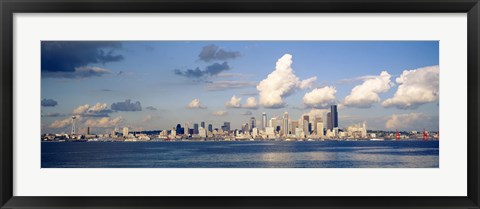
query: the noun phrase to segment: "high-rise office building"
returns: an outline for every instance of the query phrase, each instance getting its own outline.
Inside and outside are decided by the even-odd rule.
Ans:
[[[331,112],[329,112],[327,113],[326,128],[331,131],[333,128],[331,117]]]
[[[190,132],[189,134],[189,124],[187,123],[185,123],[184,128],[184,135],[189,136]]]
[[[128,127],[124,127],[123,130],[123,136],[126,137],[128,136],[129,132],[129,131]]]
[[[299,124],[298,120],[292,120],[290,123],[289,130],[291,134],[295,134],[296,132],[296,130],[294,129],[299,128]]]
[[[322,130],[321,130],[323,134],[323,122],[322,118],[317,116],[317,118],[316,116],[313,123],[314,133],[318,135],[319,133],[318,127],[318,123],[321,123],[322,125]]]
[[[230,122],[224,122],[224,127],[225,125],[226,129],[225,131],[230,131]]]
[[[244,133],[248,133],[249,131],[249,124],[248,123],[244,123],[243,125],[242,123],[242,130]]]
[[[337,105],[331,105],[331,119],[332,129],[338,127],[338,118]]]
[[[251,117],[250,120],[250,130],[249,128],[250,131],[254,129],[253,128],[257,127],[256,126],[256,122],[255,117]]]
[[[265,128],[267,127],[267,116],[265,112],[263,112],[262,115],[262,128],[265,132]]]
[[[213,132],[213,128],[212,124],[209,124],[208,126],[208,130],[209,132]]]
[[[317,122],[316,125],[316,135],[320,137],[323,137],[324,135],[324,123],[322,122]]]
[[[179,124],[177,124],[175,129],[177,134],[183,134],[181,125]]]
[[[199,124],[198,123],[194,123],[194,129],[193,134],[198,134],[199,132]]]
[[[200,126],[205,129],[206,128],[205,124],[206,123],[202,121]]]
[[[307,134],[308,136],[309,132],[309,115],[303,115],[303,130],[304,134]]]
[[[288,112],[285,112],[283,116],[283,135],[286,136],[289,134],[289,121],[288,116],[289,118]]]

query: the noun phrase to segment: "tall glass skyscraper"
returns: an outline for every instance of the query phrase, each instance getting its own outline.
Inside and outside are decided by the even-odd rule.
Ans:
[[[283,116],[283,135],[286,136],[287,136],[289,132],[288,133],[289,127],[289,123],[288,116],[289,118],[288,112],[285,112]]]
[[[337,105],[331,105],[331,121],[332,129],[338,127],[338,118]]]
[[[262,117],[262,128],[265,132],[265,130],[267,126],[267,116],[265,112],[263,112]]]

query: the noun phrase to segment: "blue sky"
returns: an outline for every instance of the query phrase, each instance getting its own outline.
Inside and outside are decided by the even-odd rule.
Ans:
[[[252,117],[261,118],[261,113],[266,112],[268,117],[279,116],[287,110],[292,119],[299,119],[302,114],[320,112],[331,104],[339,105],[339,126],[343,127],[356,123],[366,121],[369,129],[398,130],[417,130],[424,127],[430,130],[438,130],[438,106],[439,46],[437,41],[138,41],[116,42],[55,42],[43,41],[42,46],[42,73],[41,88],[42,132],[70,132],[68,118],[73,114],[81,116],[77,125],[81,130],[89,126],[98,133],[105,133],[116,127],[128,126],[135,130],[170,129],[177,124],[206,122],[218,127],[225,121],[230,121],[233,128],[238,128]],[[234,105],[233,98],[242,100]],[[196,99],[200,100],[200,105],[192,101]],[[250,97],[250,104],[245,104]]]

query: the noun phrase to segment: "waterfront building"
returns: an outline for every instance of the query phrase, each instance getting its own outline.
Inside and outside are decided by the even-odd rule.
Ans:
[[[296,128],[300,127],[299,126],[299,122],[296,120],[292,120],[289,127],[289,130],[291,134],[295,134],[296,130],[295,132]]]
[[[308,130],[308,125],[309,125],[305,120],[303,124],[302,130],[304,134],[308,134],[309,133]]]
[[[364,121],[362,124],[354,124],[349,126],[345,128],[346,134],[351,138],[366,138],[367,136],[366,125]]]
[[[257,129],[256,127],[252,129],[252,134],[251,134],[253,138],[256,138],[258,135],[258,127]]]
[[[200,127],[199,130],[199,134],[197,134],[201,137],[205,138],[207,135],[206,129],[202,127]]]
[[[272,127],[266,127],[265,130],[265,134],[268,136],[266,137],[272,139],[276,137],[275,136],[274,128]]]
[[[295,131],[295,136],[298,138],[302,138],[302,140],[305,136],[305,132],[304,134],[303,128],[296,128]]]
[[[320,137],[324,137],[324,123],[322,122],[317,122],[316,125],[316,131],[315,131],[317,136]]]
[[[322,118],[317,116],[317,117],[314,118],[313,125],[313,130],[314,128],[313,132],[318,135],[319,135],[318,132],[319,132],[318,129],[317,125],[318,123],[322,123],[322,126],[323,127],[323,121]],[[323,128],[322,127],[322,133],[323,132]],[[321,134],[323,135],[323,133]]]
[[[326,137],[329,138],[333,138],[334,136],[334,135],[331,129],[327,129],[326,133]]]
[[[189,124],[187,123],[185,123],[184,128],[184,135],[188,137],[189,135]]]
[[[265,131],[265,129],[267,126],[267,116],[265,112],[263,112],[262,115],[262,130]]]
[[[122,131],[124,137],[128,137],[129,131],[128,127],[124,127],[123,129],[123,133]]]
[[[205,129],[206,128],[205,123],[206,122],[202,121],[200,126]]]
[[[283,134],[284,136],[288,136],[289,132],[289,121],[288,116],[289,118],[288,112],[285,112],[283,116]]]
[[[208,130],[209,132],[213,132],[213,128],[212,124],[209,124],[208,126]]]

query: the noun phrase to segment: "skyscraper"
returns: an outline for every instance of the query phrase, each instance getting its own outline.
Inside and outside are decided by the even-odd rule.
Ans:
[[[176,130],[175,128],[177,134],[182,134],[181,128],[182,130],[182,128],[180,124],[177,124],[176,126]]]
[[[316,125],[316,132],[317,136],[322,137],[324,136],[324,123],[322,122],[317,122]]]
[[[303,130],[304,134],[307,134],[305,135],[309,134],[309,115],[303,115]]]
[[[212,124],[209,124],[208,126],[208,130],[209,132],[213,132],[213,128]]]
[[[253,128],[257,127],[256,126],[256,122],[255,117],[251,117],[250,120],[250,130],[249,128],[250,131],[254,129]]]
[[[184,135],[189,136],[189,124],[187,123],[185,123],[184,128]]]
[[[129,132],[129,131],[128,127],[124,127],[123,130],[123,136],[126,137],[128,136]]]
[[[315,134],[319,135],[320,130],[319,132],[318,127],[319,127],[318,124],[321,123],[322,125],[322,129],[321,131],[323,135],[323,121],[321,117],[315,117],[313,125]]]
[[[202,121],[201,123],[201,127],[204,128],[206,128],[205,124],[206,123]]]
[[[223,131],[230,131],[230,122],[224,122],[225,130]]]
[[[289,127],[288,112],[285,112],[283,116],[283,135],[286,136],[289,134]]]
[[[267,116],[265,112],[263,112],[262,115],[262,128],[265,132],[265,128],[267,127]]]
[[[332,129],[338,127],[338,117],[337,106],[335,105],[331,105],[331,119]]]
[[[198,123],[194,123],[194,129],[193,134],[198,134],[199,132],[199,127]]]
[[[333,128],[331,117],[331,112],[329,112],[327,113],[326,128],[331,131]]]

